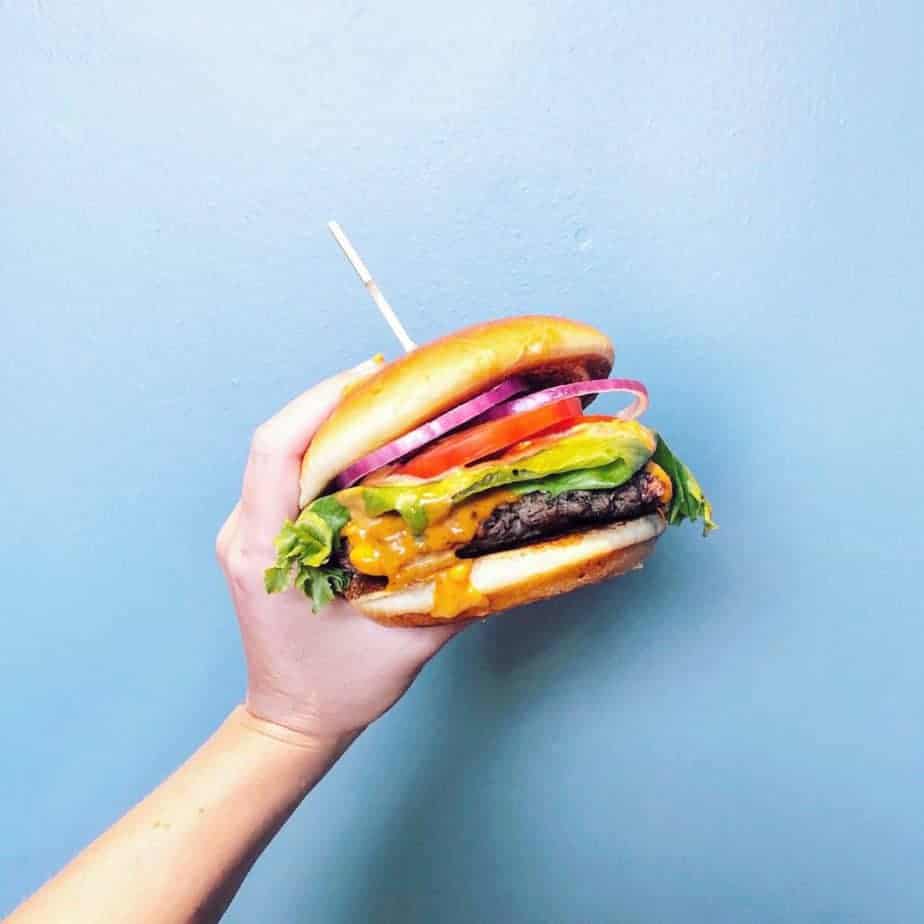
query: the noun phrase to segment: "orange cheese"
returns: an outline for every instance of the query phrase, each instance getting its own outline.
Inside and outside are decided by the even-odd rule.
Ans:
[[[434,582],[434,602],[430,614],[436,618],[451,619],[467,610],[487,605],[489,601],[486,596],[475,589],[470,582],[470,575],[473,564],[473,560],[459,560],[455,565],[436,574]]]
[[[395,513],[372,519],[351,519],[342,530],[342,534],[349,542],[349,560],[359,572],[375,576],[390,577],[418,553],[418,544],[400,516]]]
[[[341,533],[348,540],[350,561],[361,573],[388,578],[390,587],[406,585],[449,566],[456,560],[451,550],[472,541],[480,525],[497,506],[515,498],[511,491],[497,490],[481,494],[453,508],[446,517],[426,528],[420,536],[414,536],[398,514],[388,514],[375,518],[367,518],[354,509],[352,517]]]
[[[671,479],[663,468],[656,463],[649,461],[645,467],[645,471],[651,475],[661,483],[663,491],[660,501],[661,505],[666,506],[669,504],[673,496],[673,485]]]

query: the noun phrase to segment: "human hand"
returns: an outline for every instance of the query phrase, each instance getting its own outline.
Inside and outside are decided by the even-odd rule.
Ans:
[[[253,438],[239,501],[218,534],[215,548],[237,612],[247,665],[248,680],[246,706],[253,715],[305,734],[323,737],[355,734],[385,712],[406,690],[425,663],[462,627],[457,624],[444,627],[387,628],[369,620],[340,598],[313,614],[310,600],[297,588],[269,596],[265,590],[263,572],[275,559],[273,540],[284,521],[298,516],[298,486],[301,458],[315,431],[339,401],[345,387],[376,372],[381,361],[370,360],[309,389],[257,429]]]

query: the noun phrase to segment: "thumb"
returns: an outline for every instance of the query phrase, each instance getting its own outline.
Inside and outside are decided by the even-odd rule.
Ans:
[[[357,366],[326,379],[293,400],[256,430],[244,475],[241,498],[241,523],[252,543],[269,547],[284,519],[293,519],[298,513],[299,473],[303,454],[314,433],[350,388],[379,370],[383,361],[380,355]]]

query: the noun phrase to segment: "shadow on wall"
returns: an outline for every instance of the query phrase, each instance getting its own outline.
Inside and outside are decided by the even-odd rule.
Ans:
[[[614,652],[625,649],[626,620],[643,619],[657,603],[650,598],[662,575],[655,555],[642,572],[576,592],[562,600],[553,600],[516,610],[468,630],[453,643],[458,648],[442,667],[449,668],[445,689],[460,692],[447,703],[445,721],[452,724],[452,733],[441,737],[439,750],[428,753],[427,737],[419,737],[421,756],[415,776],[406,786],[404,798],[386,825],[387,836],[367,843],[365,864],[350,872],[355,886],[341,920],[428,921],[452,907],[452,919],[479,919],[478,914],[490,910],[493,915],[522,908],[529,897],[520,895],[514,873],[519,859],[494,854],[532,841],[532,825],[523,826],[524,814],[543,811],[509,774],[509,747],[516,747],[515,729],[544,703],[552,705],[564,686],[575,681],[578,670],[584,677],[612,671]],[[512,827],[508,844],[492,844],[492,834],[508,817]],[[497,856],[496,876],[484,881],[484,854]]]

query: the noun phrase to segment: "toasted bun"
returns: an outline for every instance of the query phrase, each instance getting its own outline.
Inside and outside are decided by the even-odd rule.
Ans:
[[[613,577],[639,567],[651,552],[666,523],[661,514],[653,514],[641,518],[475,559],[470,576],[471,585],[489,600],[486,606],[463,612],[452,621],[431,616],[434,596],[434,582],[426,582],[393,592],[381,591],[353,599],[352,604],[369,617],[382,624],[394,626],[430,626],[477,618],[560,594]]]
[[[534,315],[509,318],[470,327],[425,345],[391,363],[350,392],[317,431],[303,459],[300,482],[300,503],[303,507],[324,491],[329,482],[350,464],[414,428],[513,375],[524,375],[534,380],[536,386],[605,377],[611,369],[614,355],[611,340],[593,327],[559,317]]]

